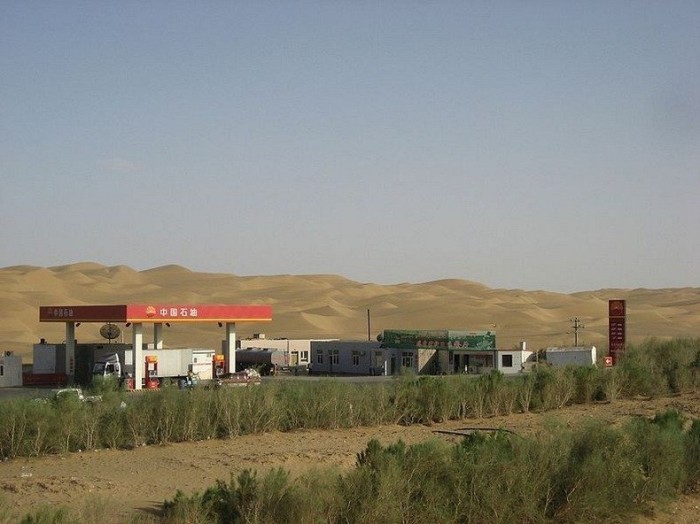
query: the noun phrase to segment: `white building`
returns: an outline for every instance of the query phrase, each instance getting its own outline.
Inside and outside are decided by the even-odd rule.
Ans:
[[[505,350],[507,349],[498,349],[494,351],[496,365],[496,369],[506,375],[515,374],[530,370],[531,366],[535,359],[535,354],[531,351],[525,350],[524,342],[519,349]]]
[[[285,352],[286,358],[286,365],[292,367],[301,366],[306,367],[312,362],[311,357],[311,349],[312,343],[319,342],[328,342],[338,340],[336,339],[289,339],[285,338],[267,339],[264,334],[257,334],[250,338],[237,340],[237,349],[258,349],[277,350]]]
[[[383,348],[379,342],[363,341],[315,341],[311,343],[312,355],[312,372],[324,374],[375,375],[393,375],[405,370],[410,370],[417,374],[429,375],[470,373],[475,374],[482,374],[497,370],[507,375],[516,374],[529,369],[529,363],[534,360],[534,352],[526,350],[523,343],[519,349],[498,349],[458,351],[418,348]]]
[[[311,370],[313,374],[380,375],[392,374],[390,364],[391,350],[381,348],[379,342],[373,341],[340,341],[336,340],[324,341],[315,340],[310,343],[312,357]]]
[[[563,367],[568,365],[587,366],[595,366],[597,361],[596,346],[578,346],[576,347],[550,347],[545,349],[546,361],[554,367]]]
[[[0,353],[0,387],[18,387],[23,385],[22,374],[22,358],[19,356],[15,356],[11,351]]]

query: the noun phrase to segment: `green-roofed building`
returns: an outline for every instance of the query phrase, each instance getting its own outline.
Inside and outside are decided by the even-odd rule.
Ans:
[[[444,330],[384,330],[382,341],[382,347],[402,349],[434,349],[452,351],[474,350],[479,351],[496,349],[496,334],[492,331],[466,331]]]
[[[450,330],[400,330],[390,329],[383,332],[381,345],[389,354],[388,374],[396,373],[403,369],[409,369],[420,374],[482,373],[492,369],[498,369],[500,363],[496,346],[496,333],[492,331]],[[515,368],[515,361],[512,367],[519,371],[520,367]]]

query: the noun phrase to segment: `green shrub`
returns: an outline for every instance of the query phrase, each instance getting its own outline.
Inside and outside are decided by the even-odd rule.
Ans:
[[[589,366],[580,366],[573,369],[575,385],[575,391],[573,400],[578,403],[590,403],[595,399],[599,399],[603,396],[602,389],[601,370],[595,367]]]
[[[503,432],[472,434],[455,446],[436,440],[410,446],[400,441],[385,447],[373,439],[357,457],[355,468],[345,473],[316,470],[293,482],[282,470],[273,470],[261,478],[253,471],[245,470],[228,483],[220,481],[203,495],[186,496],[179,494],[164,507],[168,519],[176,515],[198,522],[251,522],[349,522],[410,523],[433,522],[449,523],[468,522],[620,522],[646,510],[651,502],[673,496],[686,486],[692,477],[689,472],[700,470],[700,426],[695,424],[685,433],[682,417],[676,412],[665,412],[651,420],[639,419],[617,430],[598,421],[573,432],[561,428],[531,440]]]
[[[668,393],[678,393],[696,387],[698,378],[698,356],[700,352],[700,339],[677,339],[666,341],[662,341],[652,338],[637,346],[630,345],[622,356],[618,365],[624,375],[624,394],[631,396],[637,395],[650,396],[656,396]]]
[[[445,377],[421,377],[418,381],[415,402],[417,403],[415,421],[424,424],[431,424],[435,422],[443,422],[449,419],[451,411],[451,398],[449,387]]]
[[[658,415],[652,420],[641,418],[633,420],[628,431],[636,458],[646,479],[643,490],[639,495],[638,499],[662,500],[674,496],[686,483],[689,472],[686,461],[687,445],[687,436],[683,429],[684,422],[682,416],[676,410],[670,410]]]
[[[605,400],[612,402],[621,397],[625,388],[625,384],[624,382],[625,378],[624,374],[619,367],[615,367],[603,370],[601,382],[602,382],[601,388]]]
[[[622,392],[627,396],[633,396],[637,395],[649,397],[658,396],[667,392],[663,377],[659,374],[659,369],[655,368],[652,362],[647,355],[630,347],[620,359],[618,365],[623,378],[624,387]]]
[[[8,400],[0,403],[0,459],[5,458],[12,458],[23,455],[28,454],[27,444],[28,444],[32,419],[29,407],[25,401],[17,400]]]
[[[302,503],[301,499],[297,494],[297,489],[290,481],[288,473],[280,469],[271,470],[259,481],[256,472],[246,469],[235,478],[232,475],[230,483],[219,481],[216,486],[207,490],[202,497],[202,504],[218,522],[226,523],[247,522],[283,523],[290,522],[298,522]]]
[[[0,524],[12,524],[17,522],[17,516],[15,512],[2,494],[0,494]]]
[[[200,494],[196,493],[189,496],[178,490],[173,500],[165,501],[163,505],[162,514],[162,521],[166,524],[208,524],[216,521],[212,514],[212,509],[209,502],[205,502]]]
[[[80,524],[78,520],[65,508],[57,508],[53,506],[42,506],[31,513],[26,515],[21,521],[21,524]]]
[[[687,473],[687,479],[685,489],[694,489],[700,481],[700,420],[694,420],[687,433],[686,441],[685,462],[685,466]]]
[[[620,432],[597,422],[585,427],[571,436],[568,455],[562,468],[555,474],[554,489],[554,497],[547,514],[559,522],[607,521],[618,515],[629,513],[636,508],[637,497],[644,480],[638,464],[634,460],[630,447]]]
[[[531,372],[522,375],[518,375],[515,380],[515,388],[517,392],[517,403],[520,409],[524,413],[526,413],[530,410],[535,389],[536,379],[536,373]]]

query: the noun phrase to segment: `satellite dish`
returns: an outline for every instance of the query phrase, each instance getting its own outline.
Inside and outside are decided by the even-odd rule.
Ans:
[[[108,323],[103,325],[100,329],[100,335],[104,338],[110,340],[116,339],[120,336],[121,332],[120,328],[114,324]]]

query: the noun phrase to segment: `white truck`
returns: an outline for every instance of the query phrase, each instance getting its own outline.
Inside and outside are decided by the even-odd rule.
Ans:
[[[205,381],[210,381],[214,378],[216,361],[214,350],[208,349],[182,348],[172,349],[143,349],[143,361],[136,364],[143,367],[144,387],[153,389],[161,386],[168,378],[181,386],[192,384],[194,380]],[[134,376],[135,365],[133,361],[133,350],[121,348],[117,349],[106,348],[95,351],[92,375],[106,377],[111,376],[118,377],[120,381],[127,381]]]

